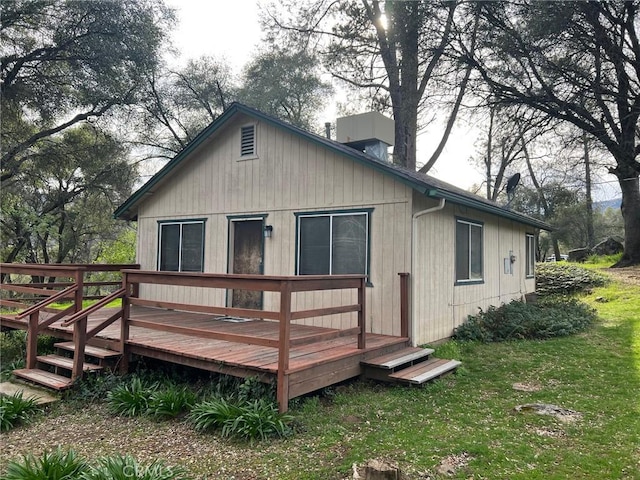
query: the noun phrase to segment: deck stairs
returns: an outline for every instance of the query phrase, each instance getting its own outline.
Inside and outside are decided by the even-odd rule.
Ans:
[[[395,352],[378,357],[361,361],[364,372],[364,377],[381,381],[414,385],[419,385],[455,371],[461,362],[454,360],[438,359],[430,356],[435,350],[427,348],[406,347]]]
[[[20,379],[59,391],[72,387],[74,382],[70,375],[73,369],[73,356],[75,348],[73,342],[61,342],[53,345],[57,350],[57,354],[41,355],[37,356],[37,367],[32,369],[19,369],[13,371],[14,376]],[[83,374],[96,373],[113,366],[121,356],[119,352],[86,344],[85,349],[85,357],[83,365]]]

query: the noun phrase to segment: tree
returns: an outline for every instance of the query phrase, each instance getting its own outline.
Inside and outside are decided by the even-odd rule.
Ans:
[[[276,48],[258,54],[245,68],[241,87],[238,96],[241,101],[258,109],[307,130],[314,130],[315,114],[322,109],[325,100],[332,92],[331,86],[322,80],[318,71],[318,62],[316,58],[304,51],[296,52]]]
[[[115,238],[124,225],[114,220],[110,212],[130,194],[136,176],[134,168],[128,163],[127,154],[118,140],[91,125],[84,125],[66,130],[59,136],[40,142],[32,149],[28,160],[30,175],[23,177],[20,182],[12,182],[0,191],[0,199],[3,215],[0,220],[1,236],[0,250],[3,262],[25,261],[33,263],[89,262],[93,260],[91,252],[92,247],[97,241]]]
[[[230,68],[223,60],[208,56],[204,56],[197,59],[190,59],[182,69],[167,70],[163,73],[151,72],[146,78],[142,94],[140,122],[136,129],[138,133],[137,144],[151,150],[150,156],[157,158],[171,158],[196,137],[198,133],[221,114],[228,104],[236,98],[237,87]]]
[[[392,1],[364,0],[360,2],[323,0],[301,5],[296,1],[277,11],[275,7],[270,10],[268,22],[272,36],[285,35],[287,42],[315,49],[331,74],[360,91],[367,91],[375,108],[392,112],[395,123],[394,162],[413,170],[416,168],[416,143],[421,115],[438,79],[447,76],[454,68],[446,62],[446,52],[455,34],[468,31],[475,37],[475,28],[459,17],[462,22],[456,29],[455,23],[458,1]],[[445,141],[451,128],[466,86],[467,74],[452,91],[459,91],[444,135]],[[435,161],[436,155],[427,162],[429,169]],[[474,39],[466,49],[474,50]],[[442,151],[443,143],[437,150]]]
[[[105,115],[119,105],[130,105],[137,101],[136,94],[145,73],[152,71],[156,66],[166,27],[172,19],[171,12],[158,0],[67,1],[55,0],[16,0],[1,2],[0,7],[0,76],[2,95],[2,139],[1,178],[3,183],[23,173],[31,152],[40,142],[73,126]]]
[[[467,53],[467,60],[479,73],[497,99],[505,105],[522,105],[543,113],[554,119],[572,124],[596,139],[610,152],[616,163],[608,169],[619,181],[623,199],[622,210],[625,227],[625,252],[618,266],[640,264],[640,163],[637,159],[640,152],[640,137],[638,123],[640,112],[640,41],[637,34],[639,1],[583,2],[538,2],[530,0],[517,3],[477,3],[483,22],[482,42],[475,51]]]

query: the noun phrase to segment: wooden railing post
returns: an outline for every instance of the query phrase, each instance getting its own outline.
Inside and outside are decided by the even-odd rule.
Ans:
[[[399,273],[400,279],[400,333],[401,337],[409,337],[409,273]]]
[[[125,272],[122,273],[122,287],[125,291],[124,295],[122,298],[122,316],[120,320],[121,324],[120,343],[120,348],[121,358],[119,368],[120,373],[124,374],[128,372],[129,364],[129,354],[127,344],[129,338],[130,328],[129,322],[130,314],[130,303],[129,299],[133,289],[134,296],[137,296],[137,292],[138,284],[132,285],[129,282],[128,274]]]
[[[26,369],[35,369],[37,362],[37,347],[39,316],[39,311],[36,310],[29,315],[27,335],[26,354]]]
[[[84,268],[78,268],[74,274],[74,281],[78,288],[77,289],[74,296],[75,310],[76,313],[83,309],[84,287]]]
[[[290,338],[291,316],[291,292],[292,288],[290,280],[281,281],[280,296],[279,340],[278,363],[277,390],[277,399],[280,413],[288,411],[289,389],[289,377],[288,373],[289,367]]]
[[[358,314],[358,325],[359,329],[358,338],[358,349],[366,349],[366,278],[363,277],[361,280],[360,285],[358,289],[358,303],[360,307]]]

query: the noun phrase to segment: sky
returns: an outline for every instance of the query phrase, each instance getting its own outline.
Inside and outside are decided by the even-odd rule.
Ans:
[[[179,22],[177,27],[172,33],[172,46],[180,54],[166,58],[171,65],[185,64],[188,59],[208,55],[224,58],[238,75],[256,51],[261,39],[258,4],[256,0],[167,0],[167,4],[175,9]],[[442,154],[429,174],[461,188],[468,189],[473,185],[479,185],[483,180],[483,175],[478,167],[471,164],[468,159],[474,154],[479,129],[459,121],[453,131]],[[444,126],[437,124],[418,134],[418,163],[425,162],[430,156],[440,139]],[[325,110],[317,116],[318,123],[323,126],[325,122],[335,122],[337,109],[334,101],[330,102]],[[611,184],[604,183],[597,187],[596,196],[602,200],[617,197],[617,191]],[[600,180],[606,182],[615,179],[611,176],[606,176]]]

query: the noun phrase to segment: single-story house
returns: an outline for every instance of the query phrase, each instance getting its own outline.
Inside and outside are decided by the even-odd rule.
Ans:
[[[116,218],[138,222],[137,260],[143,270],[280,275],[337,274],[363,274],[367,276],[367,330],[373,333],[400,335],[400,273],[409,273],[410,324],[409,335],[414,346],[451,337],[453,330],[479,309],[518,299],[535,289],[534,267],[536,230],[550,228],[545,224],[427,175],[411,171],[385,160],[387,147],[393,140],[393,121],[373,112],[337,120],[337,141],[311,133],[239,103],[234,103],[115,211]],[[187,290],[164,285],[143,285],[143,297],[175,302],[276,309],[270,292],[222,291],[193,288]],[[319,295],[346,295],[342,292],[308,292],[297,297],[298,307],[312,308]],[[306,320],[320,326],[334,326],[341,318],[337,316]]]

